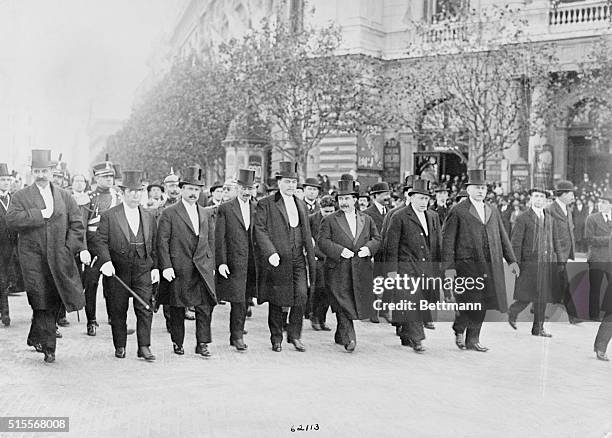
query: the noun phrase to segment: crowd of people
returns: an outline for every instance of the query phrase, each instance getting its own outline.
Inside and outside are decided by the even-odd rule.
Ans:
[[[327,319],[330,307],[336,318],[334,341],[350,353],[357,348],[354,320],[393,323],[401,344],[423,354],[426,329],[434,329],[438,309],[455,310],[454,339],[458,349],[487,352],[480,337],[487,310],[494,309],[508,314],[508,324],[515,330],[518,314],[532,304],[534,319],[531,332],[533,336],[552,337],[544,327],[546,304],[559,303],[565,307],[571,324],[581,323],[569,285],[567,266],[583,244],[588,251],[590,290],[589,302],[590,320],[602,321],[593,347],[598,359],[607,361],[606,349],[612,336],[612,191],[607,180],[602,187],[585,180],[576,188],[571,181],[559,181],[553,189],[536,186],[527,192],[504,195],[501,185],[488,183],[485,170],[474,169],[459,177],[446,176],[436,184],[411,176],[397,189],[381,181],[362,191],[352,174],[345,174],[333,185],[325,175],[300,181],[295,162],[281,162],[274,179],[258,185],[254,170],[242,169],[234,177],[205,187],[200,166],[193,164],[176,173],[171,168],[162,182],[145,182],[142,170],[124,170],[107,159],[93,166],[93,182],[78,173],[66,181],[66,169],[51,160],[50,150],[33,150],[31,166],[33,184],[13,191],[14,174],[0,162],[0,312],[5,326],[10,326],[8,294],[25,289],[33,313],[27,344],[44,354],[44,362],[54,363],[59,327],[67,325],[66,313],[85,308],[87,335],[96,337],[98,324],[97,293],[101,282],[116,358],[125,358],[128,335],[136,331],[137,356],[147,361],[156,361],[151,349],[151,325],[154,313],[161,307],[174,353],[184,355],[185,319],[195,319],[195,354],[208,357],[214,306],[229,304],[229,344],[241,352],[247,351],[245,323],[255,299],[258,304],[268,303],[268,324],[272,351],[281,352],[284,339],[300,352],[307,351],[301,335],[305,317],[314,331],[331,331]],[[513,304],[507,301],[504,260],[516,278]],[[136,319],[136,330],[127,329],[127,315],[131,298]],[[578,205],[582,197],[593,200],[593,206]],[[412,289],[405,287],[409,279],[420,279]]]

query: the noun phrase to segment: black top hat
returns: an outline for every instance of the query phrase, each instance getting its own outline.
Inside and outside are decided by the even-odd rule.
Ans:
[[[254,186],[255,180],[255,171],[250,169],[239,169],[239,175],[238,173],[237,183],[248,188],[250,188]]]
[[[221,188],[223,187],[223,183],[219,181],[215,181],[210,188],[209,191],[212,194],[216,189]]]
[[[373,195],[379,193],[389,192],[391,191],[387,182],[378,182],[373,185],[370,190],[370,194]]]
[[[0,177],[11,176],[12,176],[8,169],[8,165],[5,163],[0,163]]]
[[[317,178],[307,178],[303,184],[304,187],[309,186],[321,189],[321,187]]]
[[[142,178],[143,172],[139,170],[125,170],[122,175],[123,177],[121,182],[118,186],[124,189],[138,190],[142,189]]]
[[[287,178],[296,179],[298,178],[297,169],[297,164],[289,161],[279,162],[279,170],[276,175],[276,179]]]
[[[32,150],[32,154],[31,165],[32,168],[47,168],[53,166],[53,163],[51,159],[51,150],[44,150],[36,149]]]
[[[94,176],[115,176],[115,169],[110,161],[105,161],[98,163],[93,166],[93,172]]]
[[[164,191],[164,187],[163,186],[160,182],[156,181],[154,182],[153,182],[147,186],[147,192],[150,192],[151,188],[156,187],[160,188],[162,192]]]
[[[405,183],[402,187],[402,192],[404,193],[412,188],[413,186],[415,176],[413,175],[409,175],[405,177]]]
[[[574,192],[576,189],[572,182],[565,180],[561,180],[556,184],[555,189],[555,196],[557,196],[565,192]]]
[[[431,193],[429,189],[429,180],[418,179],[416,180],[415,180],[412,188],[408,190],[408,195],[410,196],[414,194],[422,194],[427,196],[431,196]]]
[[[350,180],[350,181],[354,180],[353,176],[350,174],[342,174],[340,178],[340,180]]]
[[[336,194],[336,196],[348,195],[352,195],[357,197],[359,196],[358,192],[355,187],[355,182],[352,180],[339,180],[338,183],[338,190]]]
[[[485,185],[487,184],[486,179],[486,170],[482,169],[471,169],[473,170],[468,170],[468,180],[466,184],[467,185]]]
[[[181,176],[179,182],[179,187],[181,187],[185,184],[188,184],[202,187],[204,184],[202,181],[202,169],[197,165],[196,165],[186,167],[181,173]]]

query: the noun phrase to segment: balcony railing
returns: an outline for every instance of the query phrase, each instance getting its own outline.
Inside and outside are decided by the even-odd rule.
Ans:
[[[461,21],[440,21],[440,22],[429,25],[426,32],[423,35],[423,39],[425,43],[434,43],[461,40],[465,39],[467,32],[468,23]]]
[[[557,27],[572,25],[582,25],[603,24],[610,21],[611,14],[611,10],[610,2],[605,0],[593,0],[576,3],[569,3],[559,4],[551,8],[549,15],[549,25]]]

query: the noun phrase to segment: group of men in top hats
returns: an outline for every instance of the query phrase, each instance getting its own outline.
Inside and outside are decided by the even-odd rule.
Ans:
[[[116,358],[126,358],[128,302],[133,297],[139,358],[155,361],[151,348],[152,309],[155,295],[163,305],[174,353],[184,355],[186,308],[195,309],[196,354],[210,357],[211,323],[214,306],[221,302],[230,302],[229,343],[239,351],[247,351],[245,323],[249,301],[256,296],[259,303],[268,303],[268,323],[272,351],[282,352],[283,330],[297,351],[306,351],[302,336],[304,314],[310,318],[314,331],[330,331],[325,321],[329,306],[336,315],[337,327],[333,339],[351,353],[358,344],[353,320],[378,320],[376,303],[425,302],[452,301],[458,304],[453,327],[457,348],[487,352],[479,337],[487,309],[508,312],[508,323],[516,330],[518,314],[533,302],[533,336],[551,337],[544,327],[546,303],[563,302],[572,323],[580,323],[569,287],[566,263],[574,257],[573,224],[569,213],[574,187],[569,181],[558,182],[553,203],[547,202],[547,191],[540,186],[531,190],[531,208],[520,216],[508,237],[497,209],[484,202],[488,188],[484,170],[470,170],[463,201],[447,210],[442,188],[432,190],[428,180],[409,178],[403,188],[405,202],[390,210],[390,187],[382,181],[370,187],[371,205],[362,211],[359,206],[360,193],[351,175],[342,176],[335,194],[320,197],[318,179],[305,180],[302,199],[296,193],[298,178],[296,163],[280,162],[274,190],[258,201],[254,200],[255,171],[241,168],[236,178],[211,187],[212,203],[202,207],[202,170],[197,166],[186,167],[178,177],[172,170],[162,183],[167,199],[155,209],[142,207],[143,182],[142,171],[124,170],[118,193],[114,188],[117,167],[107,160],[93,167],[97,187],[85,203],[82,191],[75,197],[52,182],[54,165],[47,150],[32,151],[33,184],[7,198],[5,180],[9,170],[0,163],[0,247],[14,244],[18,233],[18,255],[29,262],[21,268],[33,316],[27,343],[44,353],[46,363],[55,361],[56,320],[62,306],[69,312],[86,306],[87,334],[95,336],[97,324],[95,298],[101,274]],[[587,218],[585,236],[590,248],[591,318],[599,319],[600,303],[605,312],[594,346],[598,359],[607,360],[606,349],[612,335],[611,236],[612,224],[610,203],[612,194],[603,195],[599,212]],[[396,327],[401,343],[423,353],[424,328],[434,329],[432,309],[398,309],[383,313]],[[465,292],[424,284],[412,291],[390,288],[381,295],[374,293],[375,278],[395,279],[403,276],[471,280],[482,287]],[[513,304],[507,305],[503,259],[516,277]],[[3,323],[9,314],[5,301],[6,265],[0,262],[0,311]],[[599,301],[603,278],[609,285],[602,305]],[[78,264],[85,266],[82,284]]]

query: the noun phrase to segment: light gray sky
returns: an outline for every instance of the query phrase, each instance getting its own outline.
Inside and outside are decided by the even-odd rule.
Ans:
[[[83,169],[88,163],[86,130],[90,109],[93,117],[125,119],[129,114],[135,91],[147,74],[146,61],[165,32],[172,26],[180,0],[0,0],[0,152],[0,160],[18,167],[23,164],[32,148],[52,148],[55,156],[61,151],[69,161],[69,166]]]

